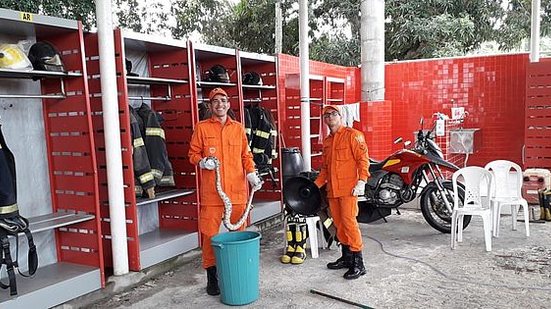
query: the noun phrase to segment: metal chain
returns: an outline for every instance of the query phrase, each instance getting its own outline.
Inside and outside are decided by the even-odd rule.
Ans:
[[[223,190],[221,183],[220,168],[220,161],[215,157],[211,156],[207,158],[211,160],[215,163],[215,183],[217,192],[222,200],[224,204],[224,210],[223,223],[226,228],[231,231],[237,230],[243,225],[249,214],[249,213],[253,206],[252,201],[254,194],[260,188],[253,187],[250,194],[249,198],[247,202],[247,206],[244,213],[238,221],[234,224],[231,223],[232,203],[230,199],[227,195]]]

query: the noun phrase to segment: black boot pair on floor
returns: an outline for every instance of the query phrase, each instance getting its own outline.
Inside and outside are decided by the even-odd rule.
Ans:
[[[341,245],[342,252],[342,256],[334,262],[328,263],[327,266],[330,269],[341,269],[348,268],[348,271],[342,276],[346,279],[356,279],[361,276],[366,274],[366,270],[363,261],[363,257],[361,251],[356,252],[350,251],[349,246]]]
[[[213,295],[211,296],[219,295],[220,293],[218,282],[216,266],[212,266],[206,269],[207,273],[207,286],[206,290],[208,295]]]

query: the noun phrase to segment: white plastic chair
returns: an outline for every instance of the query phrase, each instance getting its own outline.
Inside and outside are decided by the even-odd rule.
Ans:
[[[488,163],[484,168],[493,174],[495,181],[490,196],[493,207],[494,233],[495,238],[499,236],[499,232],[501,208],[509,204],[511,208],[513,230],[517,230],[517,218],[518,206],[522,206],[526,233],[527,238],[530,236],[529,229],[529,216],[528,203],[522,196],[523,175],[520,166],[513,162],[505,160],[498,160]],[[510,183],[514,183],[514,188],[509,187]]]
[[[484,235],[485,241],[486,251],[491,251],[492,225],[493,227],[492,214],[489,201],[481,199],[481,189],[482,185],[486,185],[489,193],[493,180],[492,174],[483,168],[474,166],[463,168],[455,172],[452,177],[452,181],[454,194],[454,202],[452,214],[451,239],[451,248],[455,250],[456,243],[462,241],[463,225],[463,219],[465,215],[474,215],[481,216],[483,220]],[[458,178],[462,177],[465,191],[465,195],[462,202],[458,192]]]

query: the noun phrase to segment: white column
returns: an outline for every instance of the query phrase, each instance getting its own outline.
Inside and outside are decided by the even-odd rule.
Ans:
[[[385,72],[385,67],[384,58],[385,54],[384,25],[385,16],[384,10],[385,4],[385,0],[361,0],[360,6],[361,12],[361,74],[362,90],[361,101],[377,101],[384,100],[385,92],[384,86]]]
[[[309,64],[308,19],[308,0],[299,0],[299,45],[300,67],[300,85],[301,107],[301,125],[302,147],[302,153],[304,164],[304,171],[311,171],[311,150],[310,127],[310,99]]]
[[[281,0],[276,0],[275,5],[275,54],[277,54],[282,52],[282,19],[281,4]]]
[[[100,63],[101,88],[106,156],[109,202],[111,241],[113,261],[114,275],[123,275],[129,273],[125,210],[123,184],[123,170],[121,150],[120,130],[117,87],[112,18],[111,1],[107,0],[96,0],[96,10],[98,30],[98,39]]]
[[[530,52],[530,62],[539,62],[540,54],[540,25],[541,15],[540,11],[541,5],[541,0],[532,0],[531,21],[531,29]]]

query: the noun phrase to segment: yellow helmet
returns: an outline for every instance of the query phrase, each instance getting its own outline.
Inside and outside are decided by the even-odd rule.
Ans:
[[[3,69],[26,70],[32,70],[32,65],[31,63],[23,51],[15,44],[0,44],[0,68]]]

